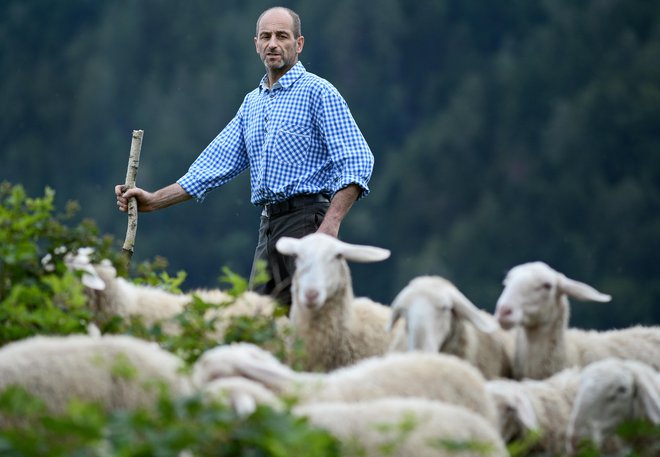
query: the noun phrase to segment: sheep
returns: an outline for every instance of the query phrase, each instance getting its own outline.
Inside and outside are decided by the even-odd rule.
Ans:
[[[563,453],[566,434],[566,425],[571,413],[571,408],[579,387],[580,373],[579,368],[570,368],[562,371],[544,380],[535,380],[527,379],[520,381],[505,379],[487,380],[486,389],[495,402],[498,412],[500,433],[506,444],[515,441],[534,443],[528,450],[556,455]]]
[[[227,330],[231,323],[231,319],[242,316],[253,317],[273,317],[277,335],[284,340],[288,340],[289,328],[289,318],[283,313],[278,315],[277,311],[279,304],[273,297],[248,290],[235,297],[230,297],[228,301],[220,298],[224,292],[217,289],[198,289],[188,293],[189,296],[196,296],[208,304],[221,305],[208,309],[203,317],[207,321],[214,320],[213,330],[210,332],[210,336],[219,342],[224,341]]]
[[[92,267],[100,280],[99,287],[89,287],[85,288],[88,298],[88,303],[97,315],[103,318],[118,316],[124,318],[139,317],[145,325],[149,326],[161,321],[169,319],[181,313],[191,300],[190,296],[183,294],[177,294],[155,287],[135,284],[117,275],[116,269],[109,263],[101,263]],[[229,300],[229,296],[224,294],[219,297],[221,301]]]
[[[193,369],[192,379],[195,386],[203,386],[223,377],[241,376],[261,383],[280,397],[290,397],[300,403],[331,401],[355,402],[390,396],[423,397],[458,404],[479,413],[495,426],[498,422],[495,405],[485,389],[485,379],[475,367],[457,357],[445,354],[416,352],[394,353],[366,358],[354,364],[328,373],[296,372],[265,350],[251,343],[236,343],[229,345],[222,345],[206,351],[197,361]]]
[[[294,338],[303,343],[307,358],[302,367],[307,370],[328,371],[354,363],[358,360],[387,352],[392,337],[384,330],[391,313],[390,308],[364,297],[356,300],[354,296],[350,272],[347,261],[362,262],[377,262],[389,257],[391,251],[378,247],[350,244],[321,233],[314,233],[301,238],[281,237],[276,244],[276,249],[283,255],[295,256],[295,270],[292,280],[292,303],[289,317]]]
[[[202,289],[194,289],[184,294],[177,294],[155,287],[135,284],[117,276],[115,268],[108,263],[94,264],[92,272],[97,275],[97,280],[93,281],[88,280],[84,281],[90,305],[97,315],[103,319],[114,316],[125,318],[138,317],[148,327],[160,322],[165,333],[178,334],[179,326],[173,319],[185,310],[196,297],[208,304],[216,305],[205,312],[204,319],[208,321],[214,320],[214,327],[208,336],[218,341],[223,341],[226,330],[232,317],[242,316],[274,316],[278,304],[272,297],[259,294],[253,291],[247,291],[236,297],[218,288]],[[278,331],[284,336],[288,322],[287,316],[278,316],[275,321]],[[92,277],[87,268],[85,275]]]
[[[581,374],[579,387],[568,425],[566,442],[568,451],[572,452],[583,439],[590,439],[600,450],[621,450],[624,445],[620,440],[612,438],[607,440],[623,422],[635,420],[648,421],[656,425],[660,424],[660,373],[646,364],[633,360],[626,360],[612,357],[595,362],[584,368]],[[647,438],[652,443],[642,442],[641,449],[660,451],[657,432],[656,436]]]
[[[59,414],[65,412],[68,404],[74,399],[90,402],[97,402],[107,411],[147,407],[153,404],[163,386],[171,396],[189,395],[193,390],[189,377],[181,372],[185,365],[181,359],[150,342],[126,335],[89,336],[83,334],[63,336],[36,336],[13,342],[0,348],[0,391],[16,385],[44,402],[49,412]]]
[[[65,247],[56,248],[56,253],[64,254],[64,263],[71,270],[79,273],[91,306],[100,317],[119,316],[125,318],[140,317],[147,326],[170,319],[183,312],[195,297],[216,307],[208,311],[205,319],[220,318],[225,319],[241,315],[265,315],[272,316],[278,303],[270,297],[247,291],[237,297],[217,288],[192,290],[185,294],[172,293],[156,287],[135,284],[117,276],[117,272],[110,261],[106,259],[96,264],[92,263],[93,248],[84,247],[67,253]],[[51,254],[41,259],[45,269],[49,271],[54,269]],[[219,326],[216,330],[221,336],[225,327]]]
[[[585,366],[590,363],[611,356],[638,360],[649,364],[656,369],[660,369],[660,327],[637,326],[624,329],[597,332],[568,328],[569,312],[568,296],[581,300],[608,302],[611,297],[582,282],[570,279],[542,262],[530,262],[513,267],[505,277],[503,290],[497,302],[495,316],[503,328],[509,329],[517,325],[513,365],[514,377],[518,379],[527,378],[543,379],[565,368],[573,366]]]
[[[335,402],[306,404],[297,406],[293,409],[293,413],[307,418],[312,425],[326,430],[339,439],[342,455],[358,455],[368,457],[384,456],[417,457],[450,457],[455,456],[504,457],[509,455],[495,428],[482,417],[472,411],[459,406],[441,402],[417,398],[404,398],[390,397],[358,403]]]
[[[405,350],[438,351],[455,355],[468,361],[480,369],[486,378],[511,377],[511,358],[507,347],[512,345],[511,337],[503,331],[492,315],[479,309],[447,279],[439,276],[421,276],[415,278],[397,294],[391,305],[392,313],[388,331],[403,315],[406,325],[407,345],[403,338],[394,339],[389,351]]]

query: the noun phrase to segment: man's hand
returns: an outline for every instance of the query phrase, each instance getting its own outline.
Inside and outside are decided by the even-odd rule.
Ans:
[[[127,212],[128,208],[128,202],[130,198],[135,197],[138,204],[138,211],[142,212],[149,211],[147,203],[149,199],[147,192],[140,188],[135,187],[124,191],[125,185],[115,185],[115,192],[118,209],[123,212]]]
[[[137,187],[126,190],[123,184],[114,186],[118,209],[123,212],[126,212],[128,208],[128,201],[131,197],[135,197],[138,205],[138,212],[149,212],[164,208],[193,198],[178,184],[176,183],[170,185],[155,192],[149,192]]]

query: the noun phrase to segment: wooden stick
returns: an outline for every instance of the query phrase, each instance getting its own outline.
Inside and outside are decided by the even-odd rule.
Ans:
[[[144,130],[133,130],[132,139],[124,189],[129,189],[135,187],[136,183],[136,177],[138,169],[142,142]],[[128,222],[126,236],[123,246],[123,250],[129,262],[133,254],[136,234],[137,230],[138,214],[138,207],[136,199],[133,197],[128,200]]]

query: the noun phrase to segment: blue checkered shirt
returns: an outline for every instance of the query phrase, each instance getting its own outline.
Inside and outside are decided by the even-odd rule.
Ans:
[[[361,197],[369,193],[368,183],[373,169],[374,157],[351,114],[345,101],[333,85],[308,71],[299,61],[269,90],[266,75],[258,87],[246,96],[236,115],[191,165],[187,173],[177,181],[188,194],[201,201],[208,192],[228,182],[249,167],[251,186],[251,202],[256,205],[279,202],[297,194],[324,193],[331,195],[350,184],[357,184],[362,190]]]

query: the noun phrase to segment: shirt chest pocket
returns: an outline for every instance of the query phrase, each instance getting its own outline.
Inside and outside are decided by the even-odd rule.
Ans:
[[[274,144],[274,151],[278,160],[290,164],[298,164],[306,159],[311,143],[311,128],[289,123],[282,123],[278,129]]]

